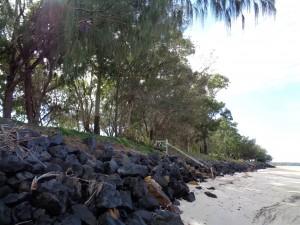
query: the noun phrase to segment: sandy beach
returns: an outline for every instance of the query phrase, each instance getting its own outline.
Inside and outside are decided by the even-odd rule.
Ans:
[[[300,225],[300,167],[278,167],[274,169],[268,169],[250,173],[243,173],[232,176],[219,177],[200,184],[202,190],[195,189],[195,186],[189,186],[195,192],[196,202],[190,203],[182,200],[180,209],[183,211],[182,217],[186,225],[248,225],[252,224],[259,225]],[[210,198],[203,193],[208,190],[218,196],[216,198]],[[214,186],[215,190],[209,190],[207,189]]]

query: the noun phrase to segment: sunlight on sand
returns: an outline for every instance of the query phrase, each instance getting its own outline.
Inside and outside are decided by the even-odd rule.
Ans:
[[[186,224],[189,225],[205,225],[202,223],[200,223],[196,221],[191,220],[193,221],[190,221]]]
[[[300,225],[300,184],[300,172],[294,172],[298,169],[289,170],[279,168],[275,168],[247,174],[237,174],[233,176],[218,177],[214,180],[208,180],[208,182],[201,183],[202,191],[191,188],[195,193],[197,201],[192,204],[182,200],[180,208],[183,212],[182,217],[186,225],[264,225]],[[211,192],[217,195],[216,199],[209,198],[203,193],[210,187],[216,187]]]

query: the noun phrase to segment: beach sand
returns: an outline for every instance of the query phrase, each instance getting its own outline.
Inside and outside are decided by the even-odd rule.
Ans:
[[[248,225],[252,224],[259,225],[300,225],[300,171],[299,167],[278,167],[278,168],[262,170],[257,172],[236,174],[232,176],[219,177],[200,184],[202,190],[195,189],[195,186],[189,186],[195,192],[196,200],[192,203],[181,201],[180,209],[183,211],[182,218],[184,221],[185,225]],[[217,195],[217,198],[210,198],[204,194],[205,190]],[[214,187],[216,190],[208,190],[209,187]]]

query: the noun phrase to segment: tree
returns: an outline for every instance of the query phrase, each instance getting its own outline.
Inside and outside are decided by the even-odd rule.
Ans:
[[[25,1],[6,1],[1,6],[2,10],[6,10],[8,15],[10,15],[2,29],[1,38],[6,44],[3,49],[2,53],[7,60],[2,65],[1,69],[4,73],[6,77],[6,82],[3,103],[3,116],[7,118],[11,117],[14,90],[17,85],[23,82],[25,108],[28,122],[37,124],[39,121],[39,116],[40,104],[35,105],[36,102],[40,102],[40,100],[33,99],[36,95],[33,85],[32,78],[34,72],[37,67],[41,66],[45,67],[44,71],[48,76],[48,82],[41,93],[43,97],[53,76],[54,69],[60,58],[58,51],[60,49],[59,42],[59,38],[61,34],[62,8],[53,1],[43,1],[34,3]]]

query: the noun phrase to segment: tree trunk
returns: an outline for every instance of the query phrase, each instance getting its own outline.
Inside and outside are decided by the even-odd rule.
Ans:
[[[38,124],[38,118],[36,118],[34,109],[33,92],[33,88],[31,72],[30,71],[26,71],[23,76],[24,76],[24,83],[25,101],[25,106],[27,118],[28,122],[32,124]]]
[[[97,87],[96,94],[95,107],[94,124],[94,134],[100,134],[100,109],[101,93],[101,77],[99,73],[97,76]]]
[[[9,119],[11,119],[11,115],[13,107],[13,99],[14,87],[10,85],[11,86],[7,85],[4,93],[3,106],[3,117]]]
[[[113,128],[115,136],[116,137],[118,137],[120,132],[119,130],[118,132],[118,122],[119,100],[119,92],[120,84],[119,75],[117,78],[116,88],[115,101],[115,111],[114,115]]]
[[[13,108],[13,96],[15,88],[18,83],[19,82],[15,80],[16,76],[16,67],[12,59],[10,63],[9,74],[6,79],[6,83],[5,88],[3,102],[3,117],[6,118],[11,119],[11,115]]]
[[[208,153],[208,149],[207,138],[203,138],[203,153],[207,155]]]

